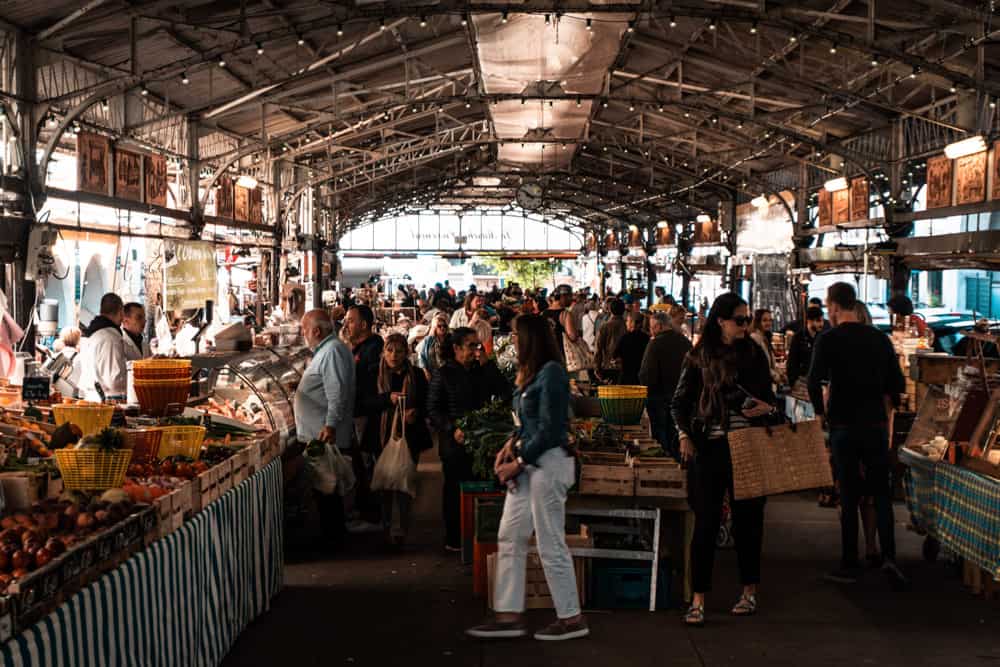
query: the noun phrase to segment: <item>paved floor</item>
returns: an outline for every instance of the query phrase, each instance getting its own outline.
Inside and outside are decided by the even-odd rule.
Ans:
[[[995,664],[1000,661],[999,604],[975,598],[962,586],[955,569],[944,563],[925,564],[920,558],[921,539],[905,530],[906,508],[896,507],[901,562],[914,579],[913,591],[892,594],[877,572],[856,586],[835,586],[819,579],[837,551],[838,533],[835,510],[819,509],[811,499],[791,496],[772,499],[768,506],[760,612],[755,618],[735,619],[725,615],[738,594],[734,552],[724,552],[718,562],[715,594],[708,602],[709,626],[691,631],[679,623],[679,611],[588,611],[593,636],[586,640],[552,644],[528,640],[484,644],[465,639],[461,631],[484,615],[484,601],[472,597],[470,569],[460,566],[457,558],[440,551],[437,524],[428,515],[414,529],[412,549],[402,554],[385,555],[371,535],[355,540],[333,559],[287,565],[285,589],[274,601],[272,609],[246,630],[224,663],[225,667],[277,665],[440,666],[607,667],[759,665],[776,666],[904,665],[908,667]],[[538,626],[549,621],[550,612],[532,612],[530,620]],[[425,501],[427,515],[434,503]]]

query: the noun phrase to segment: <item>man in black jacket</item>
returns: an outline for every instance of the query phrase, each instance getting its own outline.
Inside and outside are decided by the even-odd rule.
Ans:
[[[786,366],[789,386],[794,388],[797,380],[807,378],[811,364],[814,345],[817,338],[824,329],[824,319],[822,310],[818,307],[812,306],[806,310],[806,328],[795,333],[790,344]]]
[[[666,312],[658,311],[650,315],[650,326],[652,337],[645,350],[638,376],[639,382],[648,387],[647,406],[652,434],[669,455],[679,458],[679,452],[676,431],[670,413],[670,406],[680,375],[684,360],[691,347],[690,341],[671,327],[669,318]]]
[[[377,393],[377,381],[384,340],[373,332],[374,316],[372,309],[368,305],[358,304],[349,309],[344,320],[345,335],[349,342],[354,357],[356,378],[355,428],[360,444],[359,451],[352,452],[355,472],[357,479],[356,504],[365,521],[351,522],[348,527],[349,532],[369,532],[379,528],[380,505],[369,489],[370,476],[379,448],[379,411],[370,407],[364,399]]]
[[[840,583],[854,583],[857,579],[861,568],[858,556],[858,508],[861,495],[874,498],[878,522],[878,534],[884,562],[882,568],[893,589],[903,589],[908,582],[895,563],[894,517],[892,508],[887,405],[898,404],[899,395],[905,390],[904,379],[893,347],[888,337],[878,330],[859,321],[855,311],[856,291],[848,283],[836,283],[828,289],[827,306],[833,328],[821,335],[815,344],[808,385],[810,397],[817,415],[825,416],[830,432],[830,441],[841,493],[842,556],[840,568],[827,575],[827,579]],[[824,404],[823,385],[829,383],[829,404]]]

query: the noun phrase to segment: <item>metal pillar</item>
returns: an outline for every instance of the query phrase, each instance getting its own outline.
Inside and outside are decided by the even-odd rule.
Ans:
[[[313,237],[312,250],[314,254],[313,291],[313,308],[323,308],[322,294],[323,288],[323,270],[322,270],[324,250],[324,241],[318,237]]]
[[[200,162],[199,135],[198,124],[193,116],[187,119],[187,173],[188,204],[191,217],[192,231],[191,238],[200,238],[204,224],[203,213],[200,196]]]
[[[279,305],[281,298],[281,276],[280,259],[285,227],[283,200],[281,196],[282,188],[281,165],[279,160],[275,159],[271,163],[272,196],[274,203],[275,224],[274,229],[274,241],[272,251],[271,276],[260,278],[270,280],[272,307]]]
[[[18,168],[22,175],[27,195],[24,202],[24,209],[33,223],[35,212],[30,193],[41,193],[41,179],[35,161],[35,149],[37,141],[37,133],[34,118],[34,101],[36,97],[34,55],[30,35],[19,31],[14,36],[14,93],[19,99],[14,105],[18,133],[17,150]],[[15,260],[13,278],[8,299],[14,319],[25,330],[22,351],[34,353],[35,326],[28,326],[32,318],[37,288],[35,281],[24,281],[27,236],[26,232],[20,243],[21,257]]]

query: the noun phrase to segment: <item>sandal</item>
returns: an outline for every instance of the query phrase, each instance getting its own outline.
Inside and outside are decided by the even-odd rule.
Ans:
[[[730,612],[735,616],[750,616],[756,613],[757,603],[756,594],[743,594]]]
[[[686,625],[696,627],[704,626],[705,620],[704,606],[699,606],[691,605],[683,617],[683,621]]]

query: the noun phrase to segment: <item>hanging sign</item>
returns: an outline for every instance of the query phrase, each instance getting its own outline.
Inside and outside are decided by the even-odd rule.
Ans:
[[[824,227],[832,225],[832,194],[823,187],[818,192],[818,218],[817,222],[819,227]]]
[[[143,156],[132,152],[116,149],[115,154],[115,197],[137,201],[142,201],[143,192],[142,171]]]
[[[953,165],[952,160],[945,156],[938,156],[927,160],[927,196],[926,205],[927,209],[950,206],[952,202],[952,187]]]
[[[248,221],[250,216],[250,189],[239,185],[235,185],[235,194],[234,219],[244,221]]]
[[[145,157],[145,203],[166,207],[167,203],[167,161],[165,157],[158,155],[150,155]]]
[[[836,225],[848,222],[850,218],[849,212],[850,202],[850,193],[848,189],[843,189],[832,193],[832,223]]]
[[[982,202],[985,198],[986,190],[986,183],[987,151],[982,151],[977,153],[961,157],[955,160],[956,186],[956,205]]]
[[[674,245],[674,237],[675,229],[673,224],[669,224],[662,226],[657,226],[656,233],[656,245],[662,247],[670,247]]]
[[[82,191],[104,195],[108,195],[108,184],[110,160],[110,142],[106,137],[88,132],[78,132],[77,137],[77,149],[78,189]]]
[[[994,142],[992,154],[992,181],[990,199],[993,200],[1000,199],[1000,158],[1000,140]]]
[[[234,215],[234,185],[232,179],[223,175],[217,180],[216,201],[216,215],[220,217],[233,219]]]
[[[248,222],[259,224],[263,224],[263,203],[262,190],[259,186],[250,190],[249,209]]]
[[[850,185],[850,221],[867,220],[869,216],[869,188],[868,183],[865,177],[858,177],[851,180]]]
[[[215,249],[211,243],[199,241],[182,241],[164,240],[165,267],[164,272],[164,288],[166,308],[172,310],[202,308],[207,300],[215,300],[217,289],[217,262]]]
[[[694,232],[693,243],[697,245],[708,245],[721,243],[721,230],[718,221],[714,220],[703,222],[696,222],[694,225]]]

